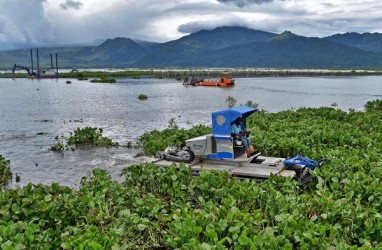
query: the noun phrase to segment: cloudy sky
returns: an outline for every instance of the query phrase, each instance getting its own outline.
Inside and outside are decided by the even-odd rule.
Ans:
[[[169,41],[202,29],[212,29],[219,26],[241,26],[278,33],[288,30],[300,35],[321,37],[343,32],[382,32],[382,1],[378,0],[0,0],[0,50],[32,46],[85,43],[100,39],[119,37],[126,37],[157,42]]]

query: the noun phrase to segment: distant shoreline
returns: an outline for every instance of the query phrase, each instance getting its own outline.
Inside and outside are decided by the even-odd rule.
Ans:
[[[366,70],[361,69],[357,70],[353,69],[342,69],[338,70],[326,69],[234,69],[229,69],[94,69],[72,70],[71,71],[63,70],[65,72],[59,72],[59,78],[77,78],[82,79],[86,78],[109,77],[126,77],[139,78],[143,77],[166,78],[174,78],[180,80],[187,76],[204,77],[219,77],[221,72],[230,72],[234,78],[247,77],[284,77],[299,76],[303,77],[326,76],[359,76],[382,75],[382,69]],[[0,78],[12,78],[12,73],[9,71],[0,72]],[[27,74],[22,72],[17,72],[16,78],[27,78]]]

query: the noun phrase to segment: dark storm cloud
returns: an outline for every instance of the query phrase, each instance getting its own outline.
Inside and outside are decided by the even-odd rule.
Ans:
[[[285,1],[283,0],[217,0],[222,3],[233,4],[237,5],[237,6],[242,8],[242,7],[254,4],[260,5],[260,4],[273,2],[276,1]]]
[[[60,4],[60,6],[61,8],[67,10],[65,9],[70,9],[70,8],[79,10],[83,4],[79,1],[67,0],[65,2]]]
[[[235,17],[228,17],[230,18],[219,19],[212,21],[197,21],[188,23],[181,25],[178,27],[178,31],[182,33],[193,33],[202,30],[210,30],[215,29],[215,28],[224,26],[227,27],[240,27],[251,28],[251,24],[245,20]]]
[[[42,43],[48,43],[54,39],[51,22],[45,18],[44,11],[44,5],[48,1],[44,0],[0,0],[0,49],[11,49],[19,47],[24,47]]]

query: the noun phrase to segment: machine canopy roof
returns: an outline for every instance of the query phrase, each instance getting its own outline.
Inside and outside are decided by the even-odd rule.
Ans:
[[[212,134],[223,135],[230,135],[231,133],[231,126],[235,121],[237,118],[241,117],[243,118],[242,129],[246,129],[246,118],[256,111],[257,109],[246,106],[238,106],[232,108],[220,111],[213,112],[212,115]]]

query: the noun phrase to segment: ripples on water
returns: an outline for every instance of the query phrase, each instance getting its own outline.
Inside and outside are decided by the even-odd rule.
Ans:
[[[10,188],[30,182],[48,184],[56,182],[78,188],[80,180],[93,168],[106,168],[114,178],[118,179],[122,168],[138,161],[133,157],[138,151],[134,149],[121,148],[113,149],[97,148],[59,153],[49,151],[49,147],[54,144],[56,135],[67,135],[78,127],[90,126],[103,128],[105,135],[122,144],[135,139],[145,132],[155,129],[164,129],[172,117],[182,128],[198,124],[210,124],[210,112],[226,108],[225,98],[232,96],[237,99],[239,104],[249,100],[260,104],[259,108],[274,112],[292,108],[329,106],[335,102],[339,108],[346,110],[351,109],[362,110],[366,101],[381,98],[382,94],[381,76],[367,76],[363,77],[335,77],[246,78],[236,79],[236,86],[228,89],[210,87],[184,87],[180,82],[173,80],[117,78],[117,84],[104,84],[72,79],[72,84],[66,84],[66,79],[31,80],[27,79],[0,79],[0,153],[11,161],[12,171],[21,175],[21,183],[12,182]],[[139,94],[146,94],[149,98],[145,101],[138,100]]]

